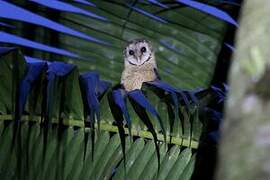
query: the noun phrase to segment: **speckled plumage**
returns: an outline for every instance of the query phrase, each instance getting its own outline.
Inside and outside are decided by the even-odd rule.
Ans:
[[[121,83],[124,87],[126,91],[131,91],[137,89],[141,89],[142,84],[143,82],[152,81],[158,78],[157,74],[156,73],[157,66],[156,64],[154,52],[152,46],[149,41],[148,41],[141,39],[137,39],[128,43],[124,51],[124,59],[125,65],[123,73],[122,71]],[[145,53],[142,48],[146,49]],[[134,51],[131,54],[130,51]]]

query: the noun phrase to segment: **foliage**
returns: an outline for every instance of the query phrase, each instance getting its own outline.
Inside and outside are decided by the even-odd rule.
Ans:
[[[190,179],[194,167],[196,150],[201,135],[207,125],[207,121],[199,120],[199,114],[209,102],[216,102],[215,98],[224,99],[223,91],[215,87],[208,88],[213,74],[218,54],[223,44],[223,39],[227,25],[225,21],[237,25],[227,14],[216,8],[198,2],[194,4],[192,1],[162,2],[157,1],[126,3],[122,1],[76,1],[67,3],[58,0],[54,5],[46,1],[32,1],[30,2],[16,1],[12,2],[0,1],[0,16],[14,21],[1,24],[4,30],[0,34],[0,40],[6,48],[1,48],[0,76],[2,83],[0,87],[0,115],[2,131],[1,139],[5,141],[1,153],[6,153],[11,148],[10,155],[1,162],[1,177],[4,179],[10,175],[30,179],[35,177],[48,178],[78,179],[121,178],[127,177],[131,178],[160,179]],[[137,90],[127,94],[117,86],[109,89],[110,83],[99,78],[111,81],[114,85],[118,83],[122,66],[121,50],[125,42],[138,36],[150,39],[156,48],[159,70],[163,81],[146,82],[142,90]],[[17,49],[7,48],[18,44],[26,55],[22,55]],[[7,166],[15,171],[4,171]],[[61,60],[69,63],[56,62],[53,60]],[[7,13],[7,9],[18,13]],[[114,133],[119,132],[120,138]],[[112,113],[107,112],[109,107]],[[94,70],[99,72],[88,72]]]
[[[141,131],[146,128],[142,126],[140,131],[133,128],[125,129],[123,120],[116,124],[121,138],[115,133],[114,126],[108,124],[103,120],[112,122],[112,118],[105,117],[108,106],[107,104],[102,105],[102,101],[108,103],[106,98],[102,98],[109,84],[99,79],[96,73],[90,73],[79,75],[75,66],[57,62],[45,64],[40,62],[24,63],[24,59],[17,49],[4,49],[1,58],[1,71],[5,76],[1,76],[3,82],[14,82],[7,85],[2,84],[0,88],[9,91],[4,96],[13,97],[12,104],[7,104],[4,100],[0,102],[1,114],[1,128],[3,143],[2,153],[6,154],[10,148],[9,156],[3,161],[1,177],[5,179],[8,175],[30,179],[38,176],[47,178],[46,173],[51,171],[51,163],[55,165],[55,170],[50,173],[51,178],[62,178],[66,179],[70,176],[74,179],[106,176],[108,178],[114,175],[116,179],[127,177],[137,178],[134,174],[141,174],[141,177],[177,177],[183,177],[190,178],[195,161],[195,155],[190,148],[197,148],[197,142],[201,133],[202,125],[198,118],[198,109],[188,94],[192,94],[197,101],[200,96],[209,90],[194,92],[183,92],[183,96],[177,98],[178,106],[184,106],[180,109],[179,118],[173,117],[179,115],[172,112],[175,107],[171,105],[173,101],[170,93],[175,93],[170,86],[158,81],[149,83],[144,89],[149,102],[141,91],[137,90],[128,93],[135,111],[154,137],[147,135],[147,131]],[[113,107],[119,106],[119,97],[111,97],[109,92],[109,102],[118,102],[111,107],[116,123],[121,113],[113,111]],[[168,143],[177,144],[168,149],[167,145],[158,141],[164,141],[160,134],[156,135],[161,131]],[[158,117],[160,123],[149,118],[145,110]],[[159,112],[149,103],[159,101]],[[167,114],[166,109],[160,110],[165,101],[167,108],[172,110],[171,114]],[[140,121],[135,122],[135,114],[131,118],[133,126],[138,127]],[[121,111],[128,114],[127,109],[132,110],[132,108],[127,108],[124,103]],[[94,131],[95,127],[95,117],[99,122],[98,131]],[[165,160],[168,155],[176,158],[172,164],[171,160]],[[133,140],[124,136],[129,132],[130,136],[138,137]],[[156,92],[159,96],[150,96],[149,90]],[[34,72],[32,67],[38,65],[42,68],[35,68],[39,73]],[[8,166],[15,171],[3,171]],[[100,142],[105,143],[100,151]],[[44,171],[35,171],[36,166]],[[26,104],[26,108],[21,108],[20,104]],[[84,103],[85,122],[82,109]],[[71,166],[75,171],[69,174]],[[79,78],[83,81],[79,88]],[[17,69],[24,70],[20,75]],[[10,116],[8,112],[13,112],[14,117]],[[15,76],[17,81],[9,79]],[[142,170],[150,167],[151,171]],[[90,171],[84,170],[85,167],[90,168]],[[165,127],[172,131],[166,132]],[[88,140],[89,132],[92,138]],[[139,137],[147,137],[147,139],[137,138]],[[124,151],[124,160],[121,158]],[[110,135],[107,131],[114,132]],[[47,72],[46,76],[41,72]],[[115,176],[113,170],[117,170]],[[165,120],[166,116],[171,117]],[[10,65],[5,68],[5,64]],[[166,138],[166,134],[171,138]],[[111,90],[117,92],[120,90]],[[30,159],[33,154],[34,158]]]

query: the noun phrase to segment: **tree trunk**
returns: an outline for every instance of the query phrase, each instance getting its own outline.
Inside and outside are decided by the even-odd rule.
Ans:
[[[253,180],[270,179],[270,45],[270,5],[269,0],[246,0],[242,9],[241,23],[236,40],[237,44],[232,66],[230,77],[230,83],[231,87],[226,107],[225,121],[222,127],[222,132],[219,157],[219,165],[216,179],[221,180]]]

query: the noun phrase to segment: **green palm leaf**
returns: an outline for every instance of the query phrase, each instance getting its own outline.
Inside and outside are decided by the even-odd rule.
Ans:
[[[34,23],[30,29],[28,24],[14,19],[7,22],[16,28],[10,29],[5,27],[3,32],[11,34],[10,38],[17,37],[37,43],[45,45],[38,48],[32,46],[23,41],[19,43],[5,40],[0,35],[0,42],[4,42],[3,46],[13,46],[12,42],[18,44],[25,57],[17,50],[10,50],[0,55],[0,93],[0,140],[2,144],[0,151],[0,179],[6,179],[17,176],[21,179],[132,179],[190,179],[193,171],[198,143],[204,127],[197,114],[204,104],[204,98],[198,98],[199,103],[195,103],[189,98],[183,103],[183,98],[177,95],[177,105],[170,102],[176,95],[165,91],[160,94],[152,93],[160,90],[147,86],[143,87],[143,92],[158,115],[160,122],[155,121],[155,114],[145,112],[144,116],[150,116],[149,121],[153,126],[152,134],[148,131],[150,126],[146,126],[141,121],[132,105],[127,100],[127,108],[132,124],[130,131],[124,122],[123,126],[122,139],[119,138],[117,125],[115,126],[112,114],[108,112],[109,104],[107,98],[99,98],[100,128],[96,131],[88,128],[84,121],[91,113],[87,114],[84,108],[82,92],[79,82],[79,75],[90,70],[98,71],[101,79],[109,80],[114,84],[118,84],[123,66],[122,50],[126,42],[132,39],[142,37],[150,40],[154,45],[158,62],[159,72],[163,81],[173,85],[178,90],[193,90],[197,88],[206,88],[210,85],[219,52],[223,44],[223,40],[228,24],[217,18],[188,6],[180,5],[176,2],[136,1],[130,4],[120,0],[116,1],[107,1],[92,0],[93,6],[87,5],[85,1],[76,1],[63,3],[85,12],[92,13],[103,19],[93,18],[81,13],[76,13],[59,9],[53,10],[45,4],[16,1],[12,2],[23,9],[33,12],[35,17],[45,18],[55,25],[54,27],[45,26],[41,23]],[[19,82],[24,76],[26,65],[25,58],[29,61],[32,57],[42,60],[52,61],[57,60],[76,65],[76,68],[64,77],[57,77],[53,88],[48,97],[44,93],[46,78],[45,71],[34,84],[28,97],[21,121],[20,130],[20,137],[14,135],[14,128],[13,115],[16,111],[15,107]],[[47,98],[51,98],[49,107],[54,107],[47,113],[51,114],[49,123],[44,127],[42,123],[44,115],[43,103]],[[95,139],[85,138],[88,133],[95,133]],[[67,51],[79,56],[69,57]],[[155,133],[158,141],[152,140]],[[167,134],[162,134],[163,126]],[[123,160],[123,150],[127,160]],[[11,143],[15,136],[16,144]],[[164,141],[163,135],[169,137]],[[72,29],[68,34],[67,29]],[[126,137],[129,133],[131,138]]]

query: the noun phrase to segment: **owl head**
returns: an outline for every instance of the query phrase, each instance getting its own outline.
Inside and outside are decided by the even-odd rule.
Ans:
[[[125,48],[123,53],[124,53],[125,66],[133,65],[134,66],[139,66],[143,65],[147,63],[151,63],[155,64],[155,61],[154,54],[152,46],[150,42],[144,39],[136,39],[129,42],[128,43]]]

